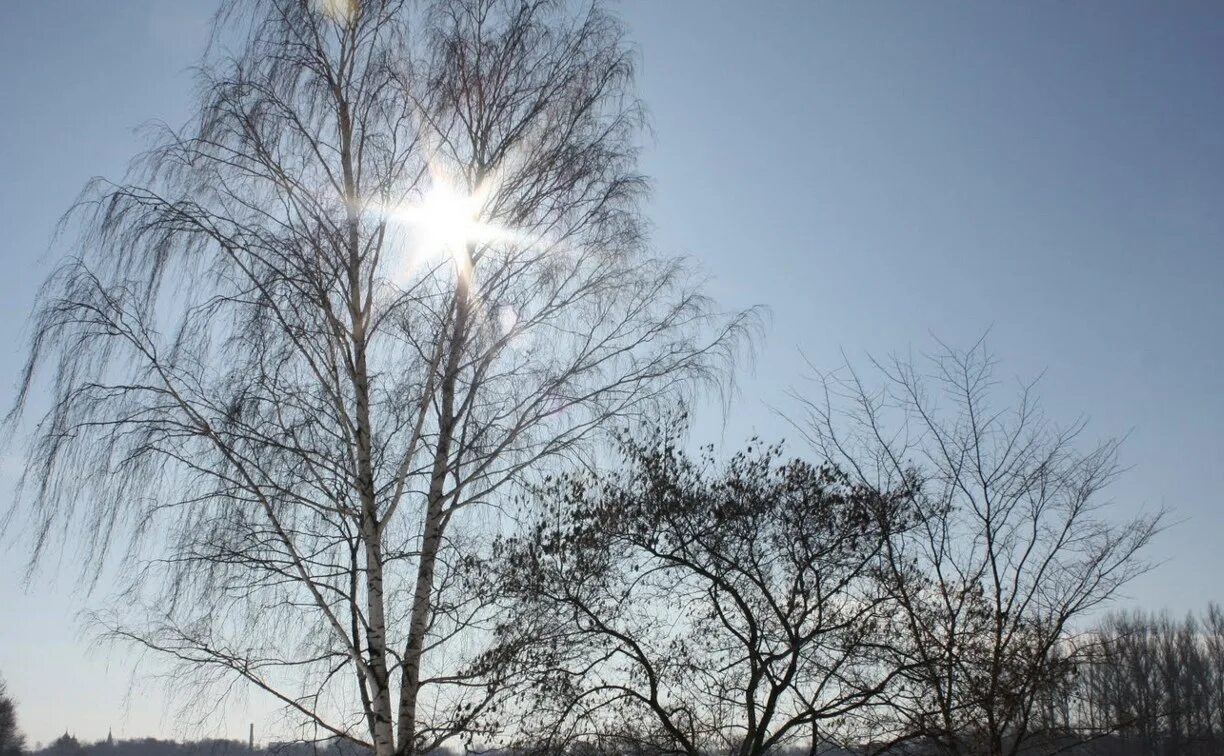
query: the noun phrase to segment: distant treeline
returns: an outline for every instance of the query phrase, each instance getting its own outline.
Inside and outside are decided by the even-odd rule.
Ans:
[[[1077,671],[1072,695],[1064,700],[1064,715],[1073,726],[1101,731],[1116,722],[1117,734],[1103,739],[1091,752],[1111,756],[1213,756],[1224,753],[1224,610],[1212,603],[1203,613],[1178,620],[1166,614],[1135,611],[1112,615],[1101,626]]]
[[[153,738],[123,739],[109,739],[93,743],[83,743],[66,733],[46,747],[29,750],[29,756],[250,756],[254,754],[261,756],[368,756],[368,749],[340,740],[317,743],[274,743],[258,746],[253,750],[244,742],[222,739],[208,739],[183,742]]]

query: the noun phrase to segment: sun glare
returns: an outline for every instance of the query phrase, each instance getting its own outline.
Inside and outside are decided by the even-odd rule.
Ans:
[[[355,11],[356,0],[313,0],[312,4],[315,10],[328,16],[338,22],[345,23],[350,21]]]
[[[388,219],[406,230],[409,235],[404,252],[403,262],[409,271],[424,262],[444,258],[453,259],[462,273],[466,273],[471,264],[470,254],[473,246],[508,238],[508,231],[482,219],[487,192],[479,188],[475,191],[470,191],[444,176],[435,173],[430,186],[415,202],[397,207],[388,212]]]
[[[436,182],[424,195],[419,205],[410,211],[412,223],[428,238],[427,245],[438,247],[443,254],[454,255],[470,243],[479,240],[481,233],[481,225],[478,220],[481,208],[480,197],[459,191],[454,186],[441,182]]]

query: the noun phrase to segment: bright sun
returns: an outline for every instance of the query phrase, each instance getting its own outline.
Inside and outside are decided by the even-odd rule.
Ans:
[[[471,242],[478,241],[482,230],[479,220],[482,202],[477,195],[462,192],[452,185],[436,180],[433,185],[424,195],[418,205],[410,210],[413,223],[426,239],[421,239],[428,246],[436,246],[443,254],[454,255]]]
[[[453,259],[464,273],[471,266],[470,247],[508,237],[506,230],[482,220],[487,194],[481,187],[474,191],[468,191],[446,177],[435,172],[430,186],[417,201],[394,209],[390,214],[390,219],[406,228],[411,236],[408,255],[410,267],[428,260],[443,258]]]
[[[355,0],[312,0],[312,5],[316,11],[320,12],[339,22],[346,23],[351,19],[356,9],[356,4]]]

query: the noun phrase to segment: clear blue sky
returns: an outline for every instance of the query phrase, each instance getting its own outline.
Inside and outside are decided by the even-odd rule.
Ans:
[[[1166,563],[1130,589],[1131,601],[1181,612],[1224,597],[1224,530],[1219,523],[1224,464],[1224,7],[1217,3],[913,3],[731,2],[636,0],[618,5],[642,54],[641,90],[652,112],[655,132],[644,164],[657,185],[652,211],[661,250],[693,256],[712,277],[713,292],[728,307],[768,303],[774,321],[753,376],[746,376],[723,435],[732,444],[755,432],[773,438],[786,432],[769,410],[803,373],[800,348],[819,366],[837,367],[842,357],[932,347],[931,334],[966,345],[988,328],[1005,375],[1030,376],[1046,368],[1043,396],[1056,417],[1088,416],[1098,436],[1130,432],[1123,458],[1132,468],[1112,493],[1122,507],[1169,506],[1179,519],[1150,554]],[[25,318],[48,264],[42,257],[56,219],[91,175],[118,176],[141,143],[133,128],[152,118],[181,123],[190,105],[190,66],[204,45],[207,4],[192,0],[49,1],[6,5],[0,40],[3,116],[0,122],[0,218],[7,272],[0,280],[0,374],[16,377]],[[132,658],[120,651],[91,653],[72,620],[81,601],[68,581],[45,574],[26,591],[20,583],[22,556],[6,541],[0,561],[0,669],[20,703],[20,717],[32,740],[47,740],[69,727],[84,738],[176,733],[152,686],[125,700]],[[245,721],[262,718],[263,706],[227,713],[229,736],[245,737]],[[2,465],[5,489],[14,477],[12,459]]]

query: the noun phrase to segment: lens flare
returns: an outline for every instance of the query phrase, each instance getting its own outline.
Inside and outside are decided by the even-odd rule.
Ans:
[[[483,227],[479,220],[482,202],[479,196],[462,192],[454,186],[444,182],[436,181],[422,197],[419,204],[404,211],[407,220],[413,223],[422,233],[426,247],[432,247],[444,254],[454,255],[470,243],[479,240],[483,234]]]
[[[512,240],[512,235],[507,229],[487,221],[484,217],[489,190],[488,183],[469,190],[465,183],[436,168],[431,170],[430,185],[414,201],[393,207],[378,208],[389,223],[406,231],[408,235],[397,264],[396,278],[409,276],[417,267],[432,260],[449,259],[454,260],[460,275],[468,275],[473,261],[471,256],[475,248],[496,241]]]

